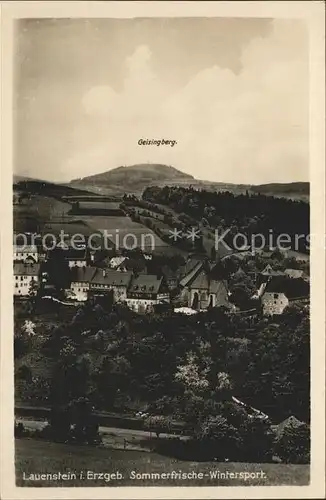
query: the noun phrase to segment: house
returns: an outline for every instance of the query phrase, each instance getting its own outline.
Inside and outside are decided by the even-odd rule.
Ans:
[[[289,269],[285,269],[284,273],[287,277],[295,279],[302,278],[304,275],[304,271],[302,270],[287,268]]]
[[[285,309],[289,304],[289,300],[284,293],[280,291],[276,291],[272,292],[267,289],[263,295],[262,298],[263,314],[267,316],[277,315],[282,314]]]
[[[261,271],[260,275],[265,277],[278,276],[284,276],[284,272],[280,271],[275,271],[269,263],[264,269],[265,270]]]
[[[198,310],[206,309],[210,307],[219,307],[221,306],[230,307],[228,296],[228,290],[226,284],[223,280],[219,280],[211,279],[209,273],[204,270],[202,270],[190,285],[190,293],[188,299],[188,307]]]
[[[38,286],[40,279],[40,270],[41,264],[37,263],[15,262],[13,271],[14,279],[14,295],[19,296],[26,296],[30,294],[31,286],[34,282]]]
[[[82,267],[77,266],[71,269],[71,281],[70,290],[66,292],[68,297],[74,300],[81,301],[86,301],[88,297],[90,287],[90,283],[96,271],[96,268],[83,266]]]
[[[26,261],[29,263],[37,263],[39,260],[39,254],[38,247],[35,245],[14,245],[13,248],[13,261],[16,262],[20,261],[24,262]]]
[[[123,256],[115,256],[117,257],[113,257],[109,260],[108,264],[111,269],[114,269],[121,272],[125,272],[128,270],[126,266],[127,258]]]
[[[263,314],[268,316],[282,314],[287,306],[291,303],[309,300],[309,283],[302,279],[301,278],[297,279],[280,276],[275,277],[271,277],[267,283],[261,297],[263,312]]]
[[[170,296],[168,288],[163,277],[159,277],[155,275],[141,274],[134,277],[128,289],[126,302],[129,308],[137,312],[147,312],[152,310],[154,305],[170,303]]]
[[[113,303],[124,302],[127,297],[127,290],[131,281],[132,276],[132,272],[128,271],[123,273],[119,271],[108,269],[104,269],[96,268],[94,273],[90,281],[90,285],[89,290],[92,294],[106,294],[112,291],[113,293]]]
[[[68,248],[70,249],[63,250],[65,260],[67,261],[70,268],[77,267],[83,267],[87,265],[89,263],[90,259],[89,254],[86,248],[77,249],[73,248]]]

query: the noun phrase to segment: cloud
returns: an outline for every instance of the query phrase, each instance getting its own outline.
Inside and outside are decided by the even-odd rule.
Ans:
[[[62,164],[62,169],[69,178],[85,176],[119,166],[149,161],[170,164],[201,179],[220,181],[258,183],[262,182],[303,180],[308,178],[308,70],[307,41],[304,26],[298,21],[275,20],[270,36],[252,39],[243,50],[241,59],[242,71],[237,74],[216,65],[200,71],[184,87],[172,90],[153,72],[152,61],[155,56],[147,45],[140,45],[125,59],[125,75],[122,88],[117,92],[107,85],[90,87],[84,94],[80,104],[82,112],[80,120],[75,126],[69,157]],[[178,140],[175,147],[138,146],[139,138]]]

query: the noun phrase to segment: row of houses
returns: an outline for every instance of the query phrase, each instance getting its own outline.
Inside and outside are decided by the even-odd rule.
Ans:
[[[142,274],[134,275],[131,271],[121,272],[110,269],[103,269],[92,267],[76,267],[72,272],[71,286],[68,294],[69,298],[79,301],[86,301],[90,295],[104,295],[110,292],[114,303],[124,303],[133,310],[137,312],[143,312],[150,310],[154,305],[170,303],[170,296],[169,291],[163,277],[159,277],[154,275]]]
[[[213,272],[214,264],[195,258],[189,258],[183,267],[174,272],[163,269],[159,276],[151,274],[134,274],[126,268],[126,258],[121,256],[112,258],[107,261],[104,268],[98,268],[94,263],[94,256],[85,249],[70,249],[64,253],[70,269],[70,288],[66,290],[67,297],[75,301],[84,302],[93,294],[111,294],[114,302],[124,302],[132,309],[139,312],[148,310],[157,304],[165,304],[170,302],[170,294],[171,290],[177,291],[178,300],[182,305],[195,310],[205,310],[211,307],[223,306],[231,311],[236,309],[230,301],[230,293],[227,281],[213,278]],[[282,314],[286,307],[291,303],[309,300],[309,281],[301,270],[289,269],[284,271],[274,270],[269,264],[261,272],[256,280],[257,290],[252,298],[260,301],[264,315]],[[14,295],[21,296],[27,296],[30,292],[32,283],[46,282],[46,277],[41,275],[42,257],[36,246],[31,245],[23,247],[14,246]],[[241,269],[234,274],[241,274]]]

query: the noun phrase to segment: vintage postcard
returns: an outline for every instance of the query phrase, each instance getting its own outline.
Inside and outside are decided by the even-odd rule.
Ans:
[[[86,498],[325,498],[325,125],[325,4],[319,1],[195,2],[5,2],[1,3],[1,496],[4,500]]]

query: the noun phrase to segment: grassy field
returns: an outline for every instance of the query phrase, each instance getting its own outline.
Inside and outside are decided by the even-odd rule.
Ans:
[[[151,486],[155,485],[168,486],[218,486],[299,485],[307,485],[309,481],[309,466],[301,465],[265,464],[199,462],[190,462],[180,461],[153,453],[78,446],[50,443],[29,439],[16,439],[16,478],[17,486],[49,487],[62,486]],[[132,479],[131,474],[133,470],[137,473],[165,473],[173,471],[203,473],[204,479],[181,480],[147,479]],[[213,471],[221,473],[250,472],[265,472],[266,478],[255,478],[246,480],[233,478],[225,479],[217,478],[213,479],[209,476]],[[71,472],[77,475],[77,479],[52,481],[48,479],[40,481],[27,481],[28,474],[53,473],[66,473]],[[113,473],[120,472],[122,476],[121,480],[86,479],[87,470],[97,473]],[[79,478],[82,471],[85,478]]]
[[[116,240],[116,235],[118,235],[118,240],[121,247],[123,246],[124,237],[128,234],[134,235],[137,240],[137,246],[147,251],[152,251],[152,238],[146,235],[152,234],[154,241],[154,251],[160,251],[170,246],[163,241],[150,229],[139,223],[132,221],[129,217],[109,216],[83,216],[83,220],[96,231],[101,231],[106,230],[113,235],[112,240],[114,244]],[[126,246],[133,245],[134,241],[132,237],[128,237],[126,240]]]

